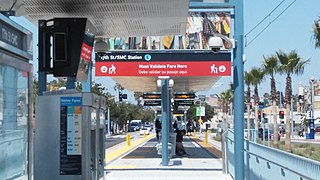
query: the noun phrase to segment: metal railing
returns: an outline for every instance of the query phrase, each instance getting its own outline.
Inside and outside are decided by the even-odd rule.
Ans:
[[[295,179],[299,180],[312,179],[320,179],[320,162],[312,160],[289,153],[273,148],[262,145],[251,141],[245,140],[244,145],[245,169],[245,178],[248,179]],[[227,140],[226,144],[227,148],[228,164],[228,171],[234,178],[234,135],[232,130],[228,130]]]

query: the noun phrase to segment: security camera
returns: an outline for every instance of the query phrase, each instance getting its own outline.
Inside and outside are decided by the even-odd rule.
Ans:
[[[95,52],[98,53],[104,53],[108,51],[108,44],[105,40],[101,39],[97,39],[95,42],[94,47]]]
[[[219,52],[224,45],[222,39],[219,37],[217,37],[213,36],[215,37],[210,37],[210,39],[208,41],[208,45],[210,49],[214,52]]]
[[[313,82],[315,81],[315,78],[313,77],[311,77],[310,81]]]

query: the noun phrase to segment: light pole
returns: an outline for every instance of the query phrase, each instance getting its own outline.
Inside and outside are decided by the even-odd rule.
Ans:
[[[110,112],[110,106],[108,106],[107,114],[108,128],[108,135],[111,135],[111,127]],[[108,100],[111,100],[115,98],[115,96],[113,96]]]
[[[290,108],[290,112],[291,126],[291,134],[290,132],[291,136],[291,140],[293,137],[294,130],[293,127],[294,127],[293,122],[293,96],[291,96]]]
[[[314,139],[314,83],[315,79],[312,77],[310,81],[311,89],[311,107],[310,105],[311,116],[309,122],[309,129],[310,127],[309,137],[310,139]]]

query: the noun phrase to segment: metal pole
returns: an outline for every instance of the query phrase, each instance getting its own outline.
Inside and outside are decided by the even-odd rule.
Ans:
[[[232,128],[231,126],[229,127],[234,129],[234,122],[233,109],[233,104],[231,101],[230,106],[230,112],[231,120]]]
[[[234,139],[235,147],[234,145],[235,159],[234,158],[235,165],[235,179],[239,180],[243,180],[245,176],[244,175],[245,170],[244,167],[244,134],[243,129],[244,125],[243,121],[244,121],[244,77],[243,56],[243,43],[244,25],[243,4],[243,0],[234,0],[235,10],[235,32],[234,36],[236,41],[236,48],[234,52],[233,69],[234,96],[234,106],[236,107],[234,113],[235,120],[234,129]]]
[[[310,134],[309,132],[310,139],[314,139],[314,129],[311,128],[314,128],[314,84],[313,85],[314,81],[312,78],[311,83],[311,117],[310,121],[312,122],[309,123],[310,127]],[[311,127],[312,125],[313,127]]]
[[[161,80],[162,88],[162,117],[161,115],[162,121],[162,127],[161,131],[162,135],[162,166],[168,166],[169,162],[169,161],[168,154],[169,156],[168,149],[168,136],[169,126],[168,126],[170,118],[169,116],[170,116],[169,110],[170,110],[169,100],[168,79],[163,79]]]
[[[222,159],[222,171],[225,175],[227,173],[226,164],[227,160],[226,159],[226,139],[225,137],[227,128],[226,127],[227,124],[225,119],[222,124],[223,124],[222,127],[223,130],[221,136],[222,136],[221,139],[221,143]]]
[[[263,141],[263,145],[265,145],[265,123],[263,115],[263,111],[261,108],[261,115],[260,113],[262,125],[263,131],[262,137]]]
[[[110,113],[110,107],[108,107],[107,115],[108,121],[108,135],[111,135],[111,126]]]
[[[92,82],[92,65],[93,65],[92,61],[91,61],[88,73],[88,78],[86,82],[82,82],[82,92],[91,92]]]
[[[202,113],[201,115],[202,109],[202,105],[201,107],[202,103],[201,105],[202,100],[200,98],[200,114],[198,122],[200,128],[199,129],[199,133],[201,136],[201,129],[199,121],[201,118]],[[196,124],[197,124],[197,123],[196,122]],[[196,126],[196,128],[197,128],[197,127]]]
[[[171,132],[169,133],[173,132],[172,115],[173,114],[171,110],[171,97],[172,97],[171,95],[173,90],[170,88],[169,89],[168,93],[169,91],[169,101],[168,99],[169,103],[169,109],[168,114],[169,120],[168,118],[169,122],[168,120],[169,124],[168,122],[169,129],[168,127],[168,132]],[[169,139],[169,136],[168,137]]]
[[[280,97],[279,104],[280,102],[279,107],[282,108],[282,100],[281,102],[282,98],[282,92],[280,90]]]
[[[187,111],[185,109],[184,114],[184,129],[187,130],[186,124],[187,116]]]

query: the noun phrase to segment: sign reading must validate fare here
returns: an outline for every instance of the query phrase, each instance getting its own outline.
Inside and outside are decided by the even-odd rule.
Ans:
[[[229,52],[219,53],[206,52],[196,53],[192,52],[158,53],[142,53],[114,52],[112,53],[108,53],[102,56],[96,56],[96,63],[95,68],[96,76],[231,76],[231,56]]]

